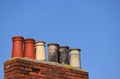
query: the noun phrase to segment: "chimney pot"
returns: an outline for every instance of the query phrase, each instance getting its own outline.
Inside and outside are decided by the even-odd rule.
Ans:
[[[80,64],[81,66],[80,61],[80,53],[81,49],[77,48],[73,48],[69,50],[70,52],[70,65],[71,65],[78,68],[81,67]]]
[[[60,63],[64,64],[68,64],[68,59],[69,51],[69,47],[67,46],[61,46],[59,47],[60,57]]]
[[[23,57],[23,44],[24,38],[21,36],[16,36],[12,37],[12,58],[15,57]]]
[[[37,41],[35,45],[36,47],[36,60],[41,60],[45,61],[46,59],[46,55],[45,46],[45,42],[43,41]]]
[[[59,50],[59,44],[55,43],[49,43],[48,46],[48,50],[49,56],[48,57],[48,61],[57,62],[59,62],[59,53],[58,48]]]
[[[24,57],[29,57],[27,58],[35,59],[35,53],[34,48],[35,40],[32,38],[28,38],[24,40],[24,48],[25,46],[24,51]]]

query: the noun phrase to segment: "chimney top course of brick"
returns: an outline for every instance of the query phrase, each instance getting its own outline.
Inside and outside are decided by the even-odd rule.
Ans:
[[[20,60],[26,61],[30,62],[39,63],[45,64],[52,65],[59,67],[63,67],[69,69],[81,71],[86,72],[88,71],[82,70],[84,69],[74,67],[68,64],[60,64],[56,62],[46,61],[38,60],[34,60],[30,58],[26,57],[23,58],[19,57],[13,57],[15,58],[11,58],[7,61],[4,63],[9,62],[11,62],[13,59],[13,61],[17,59]]]
[[[70,65],[62,64],[56,63],[58,62],[43,61],[33,60],[29,58],[25,58],[15,57],[10,59],[4,63],[4,68],[5,78],[3,79],[88,79],[88,72],[80,68],[76,68]]]

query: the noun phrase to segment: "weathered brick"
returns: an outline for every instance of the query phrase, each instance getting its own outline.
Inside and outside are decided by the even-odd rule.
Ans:
[[[37,73],[36,76],[41,77],[43,77],[44,79],[45,75],[46,74]]]
[[[73,68],[70,68],[62,67],[62,65],[58,66],[52,64],[54,63],[51,64],[53,65],[51,65],[48,63],[44,61],[44,63],[38,62],[34,61],[36,60],[32,60],[21,58],[16,58],[9,60],[4,63],[4,71],[5,75],[4,79],[88,79],[88,73],[82,70],[77,70]]]

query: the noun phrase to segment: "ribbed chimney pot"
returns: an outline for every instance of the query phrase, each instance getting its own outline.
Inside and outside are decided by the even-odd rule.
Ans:
[[[45,61],[46,59],[46,55],[45,46],[45,42],[43,41],[37,41],[35,45],[36,49],[36,60],[40,60]]]
[[[57,57],[59,57],[59,53],[58,48],[59,50],[59,44],[55,43],[49,43],[48,46],[48,50],[49,56],[48,57],[48,61],[57,62],[59,62],[59,58]]]
[[[80,53],[81,49],[77,48],[73,48],[71,49],[70,50],[70,65],[72,65],[74,67],[80,68],[81,67],[80,62]]]
[[[60,57],[60,63],[64,64],[68,64],[68,60],[69,56],[68,58],[69,54],[69,47],[67,46],[61,46],[59,47]]]
[[[12,37],[12,58],[15,57],[23,57],[23,44],[24,38],[21,36],[16,36]]]
[[[31,59],[35,59],[35,52],[34,48],[35,40],[32,38],[28,38],[24,40],[24,48],[25,46],[24,51],[24,57],[31,58]]]

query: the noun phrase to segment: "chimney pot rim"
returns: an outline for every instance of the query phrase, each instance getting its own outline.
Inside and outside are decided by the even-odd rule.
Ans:
[[[35,41],[34,38],[27,38],[23,40],[26,41],[30,40],[31,42],[31,40],[34,41]]]
[[[58,48],[68,48],[69,50],[69,46],[61,46]]]
[[[39,40],[34,43],[42,43],[46,44],[46,42],[42,40]]]
[[[34,43],[35,45],[35,40],[32,38],[28,38],[24,39],[24,44],[29,43]]]
[[[59,44],[57,43],[49,43],[48,46],[53,45],[55,45],[59,47]]]
[[[12,39],[17,38],[25,39],[24,38],[23,36],[22,36],[13,36]]]
[[[79,48],[72,48],[68,51],[76,50],[81,51],[81,49]]]

